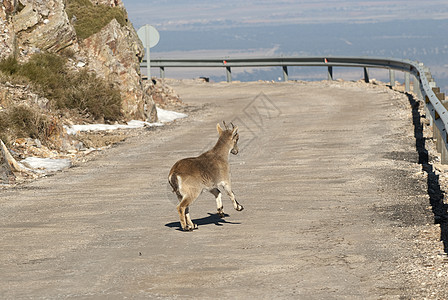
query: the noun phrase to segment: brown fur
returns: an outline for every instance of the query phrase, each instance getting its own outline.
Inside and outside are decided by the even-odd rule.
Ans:
[[[197,225],[192,223],[189,212],[189,207],[200,194],[203,190],[207,190],[213,194],[216,198],[218,213],[223,218],[224,214],[221,199],[221,193],[218,188],[222,186],[233,202],[234,208],[239,211],[244,209],[236,200],[231,188],[229,158],[230,153],[237,155],[238,151],[237,143],[239,136],[237,130],[239,129],[232,124],[232,129],[228,129],[224,121],[225,130],[217,123],[217,129],[219,136],[217,143],[213,148],[197,157],[185,158],[175,163],[171,169],[169,175],[169,182],[180,201],[177,207],[181,225],[183,230],[190,231],[197,228]]]

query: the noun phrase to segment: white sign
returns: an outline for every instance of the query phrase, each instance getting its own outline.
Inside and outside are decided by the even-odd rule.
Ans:
[[[143,26],[137,31],[137,33],[145,48],[147,48],[149,44],[149,47],[149,49],[157,45],[160,39],[160,37],[159,32],[152,26],[147,24]]]
[[[150,48],[151,48],[157,45],[160,39],[160,36],[158,31],[152,26],[148,24],[147,24],[138,29],[137,33],[144,46],[146,50],[147,72],[148,79],[151,79],[150,66]]]

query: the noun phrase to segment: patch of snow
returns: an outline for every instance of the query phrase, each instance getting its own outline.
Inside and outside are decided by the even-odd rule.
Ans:
[[[157,111],[159,122],[164,123],[166,123],[174,121],[174,120],[187,117],[187,115],[185,114],[173,111],[166,110],[159,108],[157,108]]]
[[[20,161],[21,164],[30,169],[39,173],[55,172],[62,170],[71,166],[71,161],[68,159],[60,159],[44,158],[32,157],[28,157],[25,159]]]
[[[157,111],[159,122],[154,123],[144,122],[146,121],[132,120],[127,123],[127,125],[119,124],[110,125],[108,124],[97,124],[75,125],[70,126],[72,127],[64,126],[64,127],[68,134],[72,135],[82,131],[103,131],[121,129],[128,129],[141,128],[145,126],[161,126],[165,123],[171,122],[177,119],[184,118],[188,116],[182,113],[171,111],[165,110],[157,107]]]
[[[151,123],[137,120],[133,120],[127,123],[127,125],[118,124],[114,125],[102,124],[74,125],[70,127],[64,125],[64,127],[68,134],[75,134],[81,131],[100,131],[105,130],[126,129],[141,128],[145,126],[162,126],[166,123],[171,122],[177,119],[187,117],[187,115],[182,113],[157,108],[158,118],[159,116],[159,122],[155,123]],[[29,157],[20,161],[19,164],[25,168],[36,173],[45,174],[62,170],[71,166],[71,161],[68,159],[57,159],[47,158]]]
[[[82,131],[103,131],[121,129],[129,129],[140,128],[145,126],[160,126],[164,124],[156,123],[150,123],[142,121],[135,120],[131,120],[127,125],[119,124],[110,125],[108,124],[97,124],[75,125],[70,126],[72,127],[64,126],[68,134],[72,134],[72,135]]]

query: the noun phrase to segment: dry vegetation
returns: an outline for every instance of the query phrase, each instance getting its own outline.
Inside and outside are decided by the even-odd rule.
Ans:
[[[126,12],[122,9],[118,7],[111,7],[104,5],[94,5],[88,0],[68,0],[67,3],[66,9],[69,19],[73,22],[78,39],[85,39],[98,32],[113,19],[116,19],[121,26],[125,26],[128,22]]]
[[[121,98],[119,90],[113,87],[105,81],[86,71],[75,72],[69,70],[66,66],[66,57],[47,53],[41,53],[33,55],[27,63],[21,64],[13,57],[0,61],[1,81],[10,83],[30,86],[33,91],[49,100],[48,108],[53,114],[60,115],[64,114],[77,115],[94,120],[107,121],[118,121],[121,117]],[[0,136],[7,144],[17,138],[31,137],[40,139],[44,143],[54,131],[55,123],[48,113],[25,103],[17,103],[13,101],[4,105],[0,112]]]

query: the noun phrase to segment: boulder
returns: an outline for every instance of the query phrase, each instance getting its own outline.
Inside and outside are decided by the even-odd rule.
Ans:
[[[166,108],[178,106],[182,106],[183,104],[178,94],[174,91],[172,87],[166,84],[165,80],[161,79],[153,79],[149,82],[148,93],[156,104],[158,106],[162,108]]]
[[[12,21],[18,47],[21,54],[26,56],[35,52],[44,51],[57,52],[76,43],[76,34],[74,28],[69,21],[65,9],[64,0],[27,0],[20,0],[21,4],[25,6],[12,17]]]

